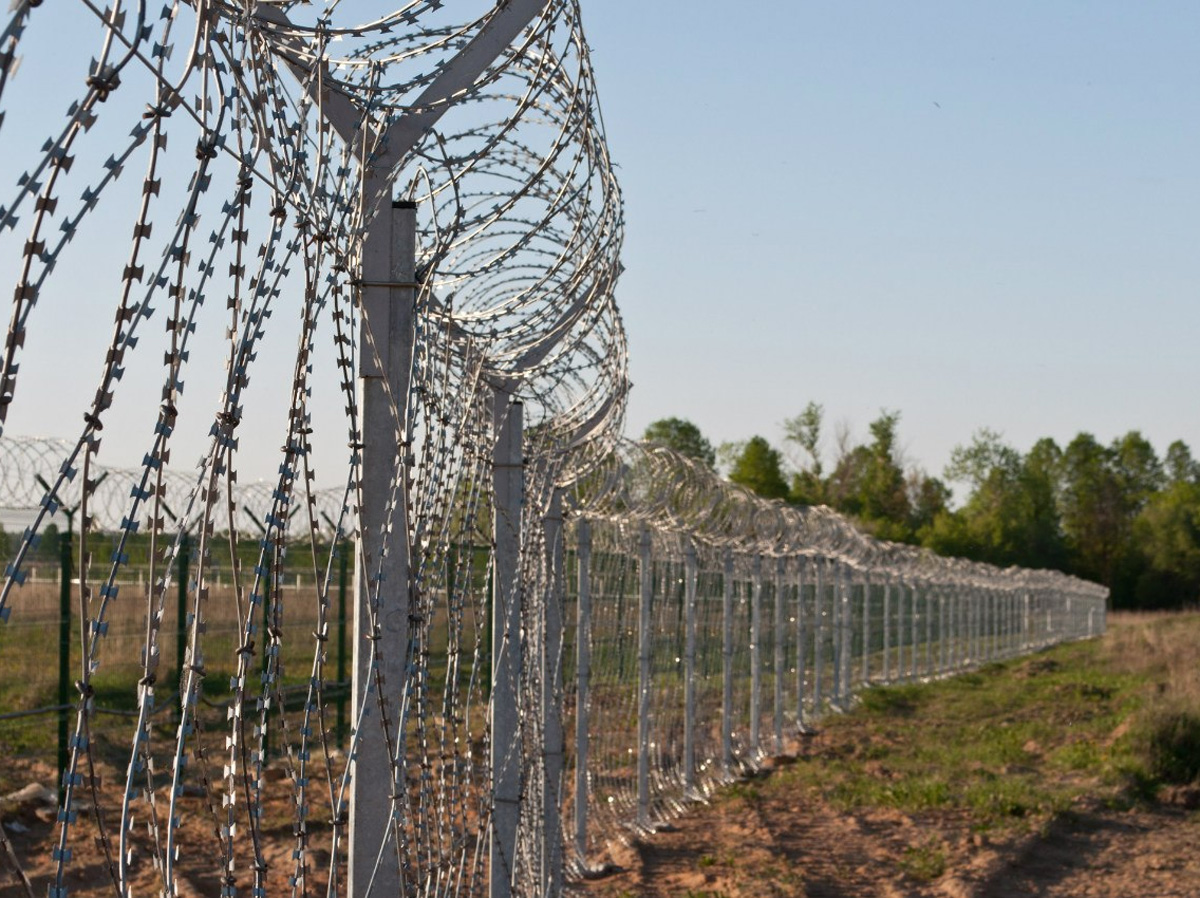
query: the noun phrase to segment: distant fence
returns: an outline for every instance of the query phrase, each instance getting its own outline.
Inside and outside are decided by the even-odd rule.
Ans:
[[[563,660],[571,745],[568,828],[576,871],[604,864],[610,844],[671,817],[687,803],[789,748],[798,733],[827,713],[851,708],[856,692],[868,686],[939,678],[1063,642],[1102,634],[1106,625],[1106,589],[1056,572],[999,569],[870,539],[829,509],[795,509],[757,499],[665,450],[628,445],[611,460],[608,485],[594,478],[566,529],[563,589],[568,637],[575,649]]]
[[[672,530],[580,517],[568,529],[567,613],[574,618],[575,657],[566,663],[575,709],[571,828],[575,861],[585,867],[604,863],[608,845],[672,817],[688,802],[756,767],[765,756],[786,753],[804,728],[831,711],[850,709],[857,691],[872,685],[930,680],[1105,631],[1104,596],[1079,584],[980,578],[963,582],[945,576],[904,574],[817,551],[769,555],[712,545]]]

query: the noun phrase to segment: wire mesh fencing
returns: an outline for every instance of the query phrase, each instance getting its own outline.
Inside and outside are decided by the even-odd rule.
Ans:
[[[827,509],[796,509],[754,498],[663,449],[626,445],[608,483],[596,478],[576,491],[577,504],[564,533],[568,572],[560,589],[571,659],[563,663],[575,693],[569,722],[567,812],[571,868],[577,876],[605,867],[616,844],[661,825],[698,798],[758,767],[766,758],[793,750],[798,737],[823,716],[851,709],[860,690],[876,685],[928,681],[1105,631],[1106,589],[1056,572],[993,568],[870,539]]]

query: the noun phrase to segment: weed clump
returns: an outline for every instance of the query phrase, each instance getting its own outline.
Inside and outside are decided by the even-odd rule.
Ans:
[[[900,869],[910,877],[921,882],[931,882],[944,874],[947,864],[946,852],[936,838],[932,838],[924,843],[906,848],[899,862]]]
[[[1200,712],[1183,704],[1173,703],[1156,707],[1149,711],[1133,735],[1135,754],[1142,763],[1148,776],[1158,783],[1169,785],[1182,785],[1196,782],[1200,777]]]

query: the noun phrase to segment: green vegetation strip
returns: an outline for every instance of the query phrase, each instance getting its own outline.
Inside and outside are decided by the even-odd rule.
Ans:
[[[952,813],[976,832],[1021,830],[1042,825],[1084,798],[1115,806],[1153,798],[1164,785],[1194,782],[1200,768],[1200,614],[1116,615],[1105,639],[1071,644],[931,684],[890,686],[868,690],[853,713],[826,719],[809,751],[798,762],[761,781],[733,788],[731,798],[744,798],[748,787],[760,798],[805,796],[847,813],[890,808],[912,815]],[[915,856],[914,866],[936,867]]]

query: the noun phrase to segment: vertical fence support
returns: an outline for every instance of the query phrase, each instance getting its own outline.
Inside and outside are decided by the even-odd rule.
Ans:
[[[939,583],[935,590],[938,604],[939,623],[938,638],[939,648],[937,673],[942,675],[947,669],[947,654],[948,650],[947,629],[947,597],[945,591]]]
[[[885,684],[891,681],[891,666],[890,662],[891,644],[891,599],[892,583],[891,576],[887,575],[883,584],[882,606],[883,622],[882,627],[883,631],[882,654],[882,679]],[[900,623],[897,619],[897,629],[899,630]]]
[[[763,587],[762,572],[762,556],[759,554],[754,557],[751,613],[751,632],[750,637],[751,677],[750,730],[750,753],[752,758],[756,759],[761,755],[760,732],[760,724],[762,705],[762,651],[761,612]]]
[[[733,765],[732,733],[734,725],[733,716],[733,662],[734,658],[733,635],[733,584],[734,570],[732,550],[726,547],[724,554],[723,587],[723,666],[722,670],[723,682],[722,717],[722,756],[723,774],[727,780],[733,777]]]
[[[979,667],[982,653],[982,643],[980,625],[982,618],[980,603],[981,596],[979,588],[971,588],[967,590],[966,599],[968,610],[968,616],[971,647],[968,654],[968,662],[971,667]]]
[[[844,587],[844,574],[841,563],[831,561],[831,622],[832,630],[831,637],[832,671],[831,696],[830,701],[833,706],[840,709],[842,689],[841,681],[842,673],[842,642],[841,635],[843,626],[842,611],[842,602]]]
[[[924,674],[926,678],[931,678],[934,672],[935,662],[933,640],[933,615],[931,606],[932,598],[932,591],[928,584],[922,584],[923,588],[921,590],[923,601],[924,635],[924,653],[925,657]]]
[[[685,550],[685,731],[684,758],[684,785],[687,796],[692,797],[698,794],[695,779],[696,678],[696,604],[697,582],[697,556],[694,543],[688,538]]]
[[[980,588],[978,592],[981,619],[980,630],[980,637],[981,643],[979,660],[981,665],[988,663],[992,658],[994,649],[995,621],[993,594],[991,588]]]
[[[554,488],[544,521],[545,565],[548,581],[545,599],[540,678],[542,692],[541,711],[543,715],[543,748],[544,766],[542,788],[541,854],[543,893],[547,898],[559,898],[563,887],[563,858],[561,804],[564,764],[564,736],[562,716],[563,694],[563,523],[561,490]]]
[[[1008,598],[1008,637],[1007,656],[1011,657],[1016,654],[1020,647],[1020,618],[1019,611],[1021,593],[1018,589],[1010,590]]]
[[[71,594],[72,548],[73,524],[72,515],[67,515],[67,528],[59,533],[60,591],[59,665],[58,700],[60,707],[58,713],[58,744],[57,751],[58,773],[58,788],[60,803],[65,793],[64,775],[69,763],[69,728],[68,724],[71,680],[70,675]]]
[[[362,493],[365,498],[356,550],[354,606],[353,716],[361,728],[353,756],[350,790],[348,896],[365,898],[369,887],[374,894],[397,894],[400,889],[398,865],[387,858],[397,850],[383,844],[392,840],[394,803],[402,786],[395,783],[393,762],[379,715],[379,702],[375,687],[376,669],[384,682],[386,719],[394,739],[404,689],[409,607],[409,577],[406,475],[408,449],[402,445],[408,422],[396,419],[406,406],[414,340],[415,203],[386,202],[386,206],[373,221],[362,245],[363,312],[359,377],[362,417]],[[375,605],[377,630],[371,612]]]
[[[1003,608],[1002,651],[1002,657],[1006,658],[1011,657],[1015,627],[1016,590],[1010,589],[1004,592],[1002,596]]]
[[[1021,622],[1021,632],[1019,644],[1019,649],[1021,653],[1028,651],[1031,637],[1031,596],[1026,590],[1022,595],[1023,604]]]
[[[189,573],[190,551],[191,551],[189,534],[185,531],[181,534],[179,554],[176,561],[177,613],[176,630],[177,688],[183,690],[185,658],[187,646],[187,600]]]
[[[824,639],[825,623],[823,607],[823,594],[825,590],[825,572],[828,562],[824,559],[813,559],[815,574],[813,628],[814,663],[813,678],[813,714],[818,717],[821,712],[824,658]]]
[[[862,631],[862,684],[865,686],[870,684],[870,646],[871,630],[870,626],[871,592],[871,583],[869,571],[864,570],[863,575]]]
[[[796,562],[796,708],[798,732],[802,733],[806,731],[805,718],[805,686],[806,652],[805,593],[806,585],[804,576],[808,561],[804,556],[799,556]]]
[[[581,517],[576,525],[577,559],[577,593],[576,663],[575,760],[575,846],[577,858],[581,866],[586,869],[587,848],[588,768],[589,693],[591,660],[591,605],[590,588],[591,534],[590,523]]]
[[[841,662],[840,683],[841,689],[838,695],[839,708],[847,712],[850,707],[852,668],[852,612],[853,570],[847,563],[843,568],[842,588],[840,600],[842,624],[841,629]]]
[[[518,706],[520,673],[522,666],[521,626],[523,591],[520,577],[521,515],[524,498],[523,467],[523,406],[509,394],[497,388],[494,399],[494,424],[496,439],[493,456],[493,539],[495,547],[492,612],[492,669],[490,762],[492,778],[492,819],[489,848],[490,898],[506,898],[512,894],[521,793],[521,747]]]
[[[973,666],[978,667],[985,661],[986,645],[986,631],[985,627],[989,617],[986,612],[986,595],[981,588],[977,587],[970,592],[970,599],[974,624],[973,628],[975,648],[972,657]]]
[[[336,673],[339,684],[337,706],[337,741],[339,748],[344,749],[346,736],[346,698],[348,689],[347,680],[347,657],[346,634],[348,567],[350,548],[343,538],[339,550],[339,569],[338,592]]]
[[[901,610],[907,599],[908,607],[908,659],[905,661],[904,638],[901,634],[900,645],[900,673],[910,683],[917,679],[917,585],[910,585],[901,579],[897,586],[900,590],[899,598]]]
[[[785,616],[784,612],[786,589],[785,584],[786,562],[782,557],[776,561],[774,631],[773,636],[774,658],[774,752],[777,756],[783,754],[783,726],[784,708],[783,685],[784,680]]]
[[[951,656],[948,673],[962,668],[966,662],[967,648],[969,641],[966,612],[966,597],[949,586],[945,587],[950,602],[949,611],[951,617],[950,628],[951,640],[950,644]]]
[[[644,827],[649,825],[649,777],[651,669],[652,654],[651,629],[653,589],[652,550],[651,534],[648,528],[643,527],[641,534],[639,571],[640,581],[638,656],[639,660],[638,738],[637,745],[637,823]]]

